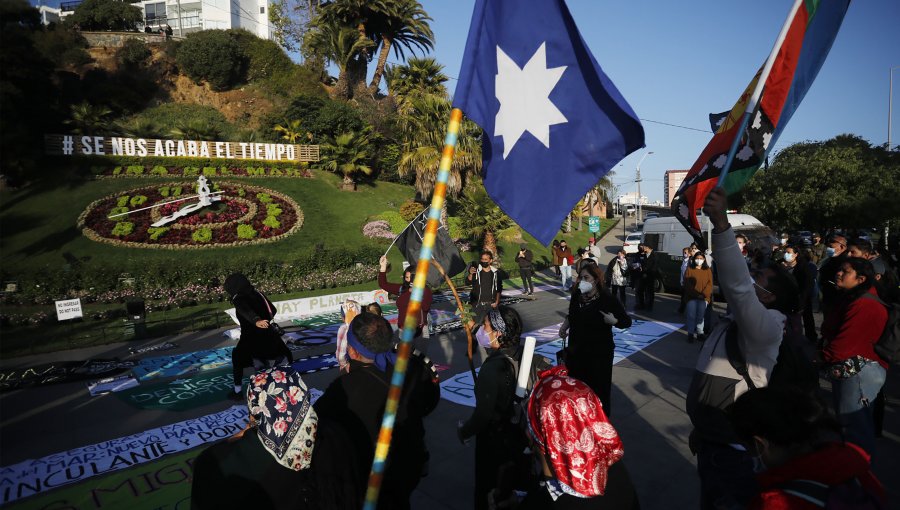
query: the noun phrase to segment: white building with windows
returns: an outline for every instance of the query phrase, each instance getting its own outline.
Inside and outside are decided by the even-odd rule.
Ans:
[[[206,29],[221,29],[242,28],[264,39],[272,39],[272,29],[270,25],[267,0],[144,0],[135,4],[144,11],[145,26],[153,31],[170,26],[175,36],[183,35]]]
[[[628,192],[620,195],[619,203],[624,204],[629,204],[638,205],[639,202],[642,205],[648,205],[649,201],[647,196],[641,195],[639,200],[636,192]]]

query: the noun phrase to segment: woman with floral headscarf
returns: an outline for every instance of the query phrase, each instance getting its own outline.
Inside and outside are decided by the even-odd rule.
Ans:
[[[288,365],[264,370],[252,377],[247,395],[249,422],[246,428],[231,438],[206,449],[194,462],[191,502],[192,509],[209,509],[253,507],[279,509],[341,509],[360,508],[361,502],[355,497],[357,485],[366,483],[357,476],[356,459],[346,446],[350,440],[341,427],[329,421],[320,421],[311,403],[308,390],[299,373]]]
[[[519,507],[518,510],[539,509],[639,509],[636,492],[622,463],[623,447],[616,430],[608,421],[598,397],[585,383],[569,376],[566,367],[559,366],[542,373],[530,396],[527,414],[528,433],[543,470],[543,478],[539,488],[530,491]]]

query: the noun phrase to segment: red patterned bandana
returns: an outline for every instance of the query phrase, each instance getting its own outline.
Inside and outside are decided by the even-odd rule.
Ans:
[[[550,465],[557,479],[583,498],[603,495],[606,487],[608,468],[623,456],[623,446],[614,427],[609,423],[598,398],[583,381],[569,377],[565,368],[561,366],[544,372],[532,392],[528,405],[529,431]]]

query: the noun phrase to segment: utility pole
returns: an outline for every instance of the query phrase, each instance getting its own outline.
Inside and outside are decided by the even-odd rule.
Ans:
[[[182,15],[182,11],[181,7],[180,0],[177,0],[178,15],[178,19],[179,37],[183,39],[183,32]]]
[[[636,199],[637,203],[637,208],[635,224],[637,227],[637,223],[641,217],[642,212],[641,203],[642,203],[641,196],[641,184],[640,166],[645,158],[653,153],[653,151],[649,151],[643,156],[637,165],[636,172],[636,177],[635,181],[637,184],[637,195]]]

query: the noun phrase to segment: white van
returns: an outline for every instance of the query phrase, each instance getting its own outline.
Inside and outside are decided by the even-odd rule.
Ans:
[[[631,204],[625,204],[624,209],[625,213],[629,216],[634,216],[636,213],[636,209],[635,205]]]
[[[657,290],[674,290],[680,288],[680,271],[682,259],[682,250],[695,241],[676,217],[660,217],[645,220],[643,228],[641,242],[651,247],[661,255],[660,262],[660,277],[657,283]],[[777,234],[759,220],[752,216],[744,214],[728,214],[728,220],[735,232],[745,234],[749,240],[751,247],[770,246],[777,242]],[[708,234],[712,228],[707,216],[700,216],[699,220],[705,239],[709,239]]]

